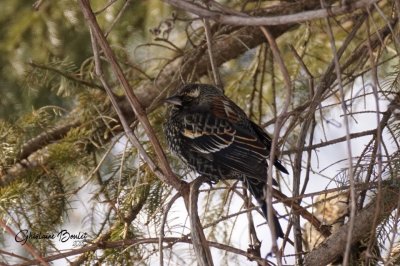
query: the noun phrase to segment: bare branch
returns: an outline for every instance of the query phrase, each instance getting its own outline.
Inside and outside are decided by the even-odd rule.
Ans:
[[[279,252],[277,252],[276,233],[274,230],[275,226],[274,225],[272,202],[272,186],[273,182],[272,171],[272,166],[274,163],[276,156],[275,157],[276,147],[278,142],[281,129],[283,125],[283,116],[287,112],[292,99],[292,83],[290,78],[289,73],[285,65],[275,39],[268,29],[264,27],[260,27],[261,32],[262,31],[268,42],[272,51],[274,58],[278,63],[279,68],[283,75],[286,87],[286,95],[284,105],[280,113],[277,118],[275,126],[271,145],[271,149],[269,157],[269,163],[270,167],[268,168],[267,195],[266,199],[268,208],[268,219],[271,224],[272,242],[272,249],[278,257],[278,265],[282,265],[281,258]]]
[[[88,252],[93,252],[97,250],[116,249],[126,247],[131,247],[137,245],[150,244],[154,244],[159,242],[159,238],[137,238],[133,239],[129,239],[110,242],[101,242],[70,251],[64,252],[59,254],[53,255],[43,258],[47,262],[48,262]],[[240,255],[245,257],[256,261],[260,263],[268,263],[268,261],[262,258],[257,257],[242,250],[231,246],[211,241],[207,241],[207,244],[212,247],[236,254]],[[174,237],[166,237],[163,241],[171,246],[177,243],[192,243],[192,241],[186,237],[182,238]],[[29,261],[18,264],[18,266],[23,266],[36,265],[41,261],[37,260],[31,260]]]
[[[208,51],[210,59],[210,62],[213,74],[215,84],[218,88],[223,89],[223,86],[221,78],[217,67],[214,59],[213,46],[212,41],[212,37],[210,29],[210,24],[208,19],[203,19],[203,20],[207,42]]]
[[[398,206],[398,202],[400,198],[399,191],[399,180],[398,178],[394,180],[393,185],[384,186],[379,193],[382,200],[378,201],[375,199],[373,200],[362,210],[354,217],[354,225],[352,233],[351,244],[353,244],[359,241],[373,230],[372,225],[369,221],[373,221],[376,214],[377,216],[377,222],[380,223]],[[339,256],[345,252],[346,246],[342,244],[347,242],[349,228],[349,224],[345,224],[333,235],[327,239],[319,246],[305,257],[304,265],[309,266],[321,266],[326,265],[334,261]]]
[[[92,31],[110,64],[115,75],[118,79],[122,86],[134,112],[138,119],[142,124],[152,144],[161,167],[163,175],[158,174],[155,172],[160,179],[164,182],[171,185],[180,191],[183,183],[177,179],[171,169],[159,142],[140,102],[134,93],[115,57],[114,53],[111,49],[103,33],[98,24],[95,16],[92,11],[88,0],[80,0],[79,3],[90,28]]]
[[[175,202],[180,196],[179,192],[178,194],[177,192],[170,200],[166,206],[164,207],[163,216],[160,227],[159,243],[158,241],[159,248],[160,266],[163,266],[164,264],[163,244],[165,235],[165,226],[167,219],[168,213],[170,209]]]
[[[144,159],[144,160],[149,166],[152,171],[158,175],[162,176],[162,173],[159,173],[156,165],[153,161],[149,156],[131,129],[120,107],[119,106],[117,101],[110,87],[104,77],[100,58],[99,53],[97,42],[91,29],[90,28],[90,33],[91,37],[93,54],[94,54],[95,68],[95,73],[100,80],[107,93],[116,112],[125,131],[125,133],[130,141],[138,150],[140,154]]]
[[[336,77],[338,81],[340,95],[341,99],[341,103],[342,111],[344,115],[344,119],[346,134],[346,139],[348,158],[348,167],[350,187],[350,219],[348,224],[349,228],[347,235],[346,247],[343,262],[344,266],[347,266],[349,262],[352,234],[354,228],[356,208],[356,201],[355,184],[353,162],[352,163],[353,158],[351,145],[350,130],[349,122],[348,113],[347,107],[345,103],[345,96],[340,64],[334,37],[329,18],[326,18],[327,28],[328,34],[333,55],[334,66],[335,66]]]
[[[316,19],[326,18],[353,12],[358,9],[362,9],[379,1],[376,0],[362,0],[346,5],[330,7],[317,10],[306,11],[295,14],[267,17],[253,17],[249,16],[227,15],[223,13],[209,10],[201,6],[188,1],[174,0],[163,0],[166,2],[176,7],[197,15],[201,17],[212,19],[222,24],[246,26],[272,26],[304,22]]]
[[[189,211],[191,230],[192,243],[196,254],[197,260],[200,266],[210,266],[214,265],[209,247],[205,237],[201,223],[198,215],[197,204],[198,200],[199,188],[204,181],[206,177],[200,176],[191,183],[190,185],[189,208],[188,206]]]
[[[35,258],[36,258],[37,262],[43,265],[48,266],[50,265],[40,254],[38,250],[29,243],[25,243],[23,246],[25,250]],[[9,234],[17,239],[17,235],[12,228],[8,226],[6,222],[2,219],[0,219],[0,227],[2,227],[4,231],[5,231]]]

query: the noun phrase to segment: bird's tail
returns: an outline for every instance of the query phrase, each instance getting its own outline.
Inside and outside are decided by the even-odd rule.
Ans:
[[[268,215],[267,206],[264,194],[264,185],[265,183],[259,180],[252,178],[245,178],[245,181],[248,188],[250,192],[256,199],[259,204],[260,204],[262,212],[268,223]],[[284,238],[284,234],[281,226],[277,217],[275,213],[275,210],[273,210],[273,222],[275,230],[276,236],[279,238]]]

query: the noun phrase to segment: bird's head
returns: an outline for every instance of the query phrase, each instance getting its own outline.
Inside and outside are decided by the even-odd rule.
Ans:
[[[168,103],[174,105],[175,108],[182,109],[186,109],[202,107],[207,108],[214,97],[224,96],[222,90],[218,88],[211,85],[203,84],[187,84],[180,88],[177,93],[170,97],[164,100]]]

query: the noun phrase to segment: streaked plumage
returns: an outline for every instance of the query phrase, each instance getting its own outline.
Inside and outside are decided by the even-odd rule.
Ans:
[[[221,179],[238,179],[244,181],[251,193],[261,205],[264,216],[267,217],[267,212],[264,194],[264,189],[267,178],[267,161],[271,146],[271,138],[256,124],[247,118],[243,110],[223,94],[221,90],[213,86],[204,84],[190,84],[183,87],[173,96],[165,100],[173,105],[168,118],[164,126],[165,133],[171,150],[175,153],[192,168],[200,174],[208,177],[213,183]],[[274,216],[275,231],[278,237],[283,237],[284,235],[277,218]],[[278,160],[274,160],[274,164],[281,172],[288,173]]]

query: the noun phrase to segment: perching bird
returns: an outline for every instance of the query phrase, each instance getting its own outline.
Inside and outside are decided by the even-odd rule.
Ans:
[[[264,193],[267,180],[268,159],[272,140],[263,129],[249,119],[241,108],[223,94],[222,90],[208,84],[188,84],[179,89],[175,95],[164,100],[173,105],[164,127],[165,135],[171,150],[180,157],[183,161],[200,174],[207,177],[212,182],[216,182],[221,179],[234,179],[244,181],[250,192],[256,199],[261,206],[263,214],[267,219],[267,207]],[[275,213],[273,217],[277,237],[283,238],[284,234]],[[279,160],[274,160],[275,167],[284,173],[289,174]],[[274,179],[272,185],[278,185]]]

